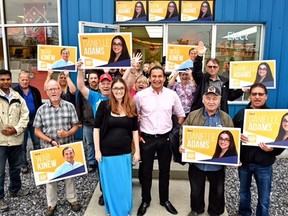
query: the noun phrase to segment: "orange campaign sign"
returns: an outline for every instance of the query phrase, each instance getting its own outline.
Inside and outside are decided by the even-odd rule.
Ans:
[[[147,21],[147,14],[146,1],[116,1],[116,22],[134,21]]]
[[[267,89],[275,89],[276,87],[276,61],[274,60],[263,60],[259,61],[232,61],[230,62],[229,85],[230,88],[239,89],[239,88],[248,87],[255,83],[261,83],[265,85]]]
[[[189,126],[185,125],[184,124],[183,129],[182,144],[185,151],[182,155],[182,161],[184,162],[225,165],[238,166],[240,162],[240,128],[220,127]]]
[[[42,45],[38,45],[37,48],[38,49],[37,56],[37,67],[38,71],[46,71],[50,69],[57,71],[62,71],[67,70],[76,72],[77,54],[77,47],[68,46],[64,46]]]
[[[288,148],[288,141],[287,137],[288,131],[288,109],[245,109],[245,116],[244,121],[243,134],[248,137],[248,143],[242,143],[242,145],[258,146],[261,141],[272,147]]]
[[[87,174],[86,160],[84,155],[83,142],[76,142],[74,143],[66,144],[59,147],[54,147],[46,148],[38,150],[30,151],[30,153],[34,175],[36,185],[46,184],[46,183],[58,181],[69,178],[82,175]]]
[[[114,32],[116,33],[90,33],[78,34],[80,53],[80,57],[84,64],[82,65],[83,69],[108,68],[114,68],[118,69],[125,68],[131,68],[132,44],[132,34],[130,33]]]
[[[209,1],[197,0],[183,0],[185,1],[181,1],[181,21],[193,21],[197,20],[202,21],[212,21],[213,19],[213,12],[214,2],[213,0]]]
[[[177,70],[181,72],[186,71],[186,69],[190,69],[193,70],[193,62],[190,58],[189,55],[189,51],[194,48],[197,51],[198,46],[192,45],[182,45],[168,44],[167,47],[167,51],[165,67],[165,71],[170,72]]]
[[[179,21],[179,1],[149,1],[149,21]]]

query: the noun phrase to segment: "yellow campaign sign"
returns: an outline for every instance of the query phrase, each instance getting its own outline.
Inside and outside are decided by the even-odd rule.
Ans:
[[[56,71],[62,71],[67,70],[72,71],[76,71],[77,55],[77,47],[67,46],[63,46],[43,45],[38,45],[37,48],[38,49],[37,54],[37,70],[40,71],[46,71],[50,69],[52,69]]]
[[[186,1],[182,1],[181,4],[181,21],[190,21],[197,20],[200,14],[201,6],[201,5],[203,2],[202,0],[198,1],[192,0],[188,1],[190,0]],[[210,6],[211,13],[212,13],[214,5],[214,1],[206,1]],[[212,15],[209,19],[208,17],[207,20],[211,20],[213,19]]]
[[[258,146],[261,141],[273,147],[288,148],[288,142],[287,138],[286,133],[288,134],[288,109],[245,109],[245,115],[243,129],[243,134],[248,137],[248,143],[242,143],[242,145]]]
[[[146,1],[116,1],[116,22],[133,21],[146,21],[147,19],[146,13],[147,11],[146,5]]]
[[[80,54],[80,59],[84,62],[83,67],[84,69],[107,68],[131,68],[132,44],[132,33],[126,33],[118,32],[116,33],[90,33],[78,34]]]
[[[163,20],[172,21],[178,21],[179,19],[179,1],[149,1],[149,21],[165,21]],[[169,17],[170,13],[169,12],[170,10],[174,10],[175,12],[175,14],[171,17]],[[172,5],[173,3],[173,9],[171,9],[171,5],[169,9],[169,7],[170,3]],[[177,16],[173,16],[177,14]]]
[[[167,67],[164,69],[168,72],[171,72],[177,70],[181,71],[185,71],[188,68],[193,69],[193,62],[194,61],[190,60],[189,54],[189,50],[193,48],[195,48],[197,51],[198,46],[192,45],[180,45],[168,44],[167,47],[167,51],[165,67]]]
[[[276,61],[274,60],[263,60],[259,61],[231,61],[230,64],[229,87],[232,88],[236,89],[244,87],[250,87],[252,84],[257,83],[262,83],[269,89],[275,89],[276,87]]]
[[[81,142],[69,143],[71,144],[60,145],[60,147],[54,147],[42,149],[38,150],[30,151],[30,153],[34,175],[36,185],[46,184],[47,183],[82,175],[87,174],[86,160],[84,154],[83,143]]]
[[[220,127],[215,127],[193,126],[188,126],[184,125],[183,128],[182,144],[185,151],[182,155],[182,161],[185,162],[201,163],[208,164],[215,164],[237,166],[239,165],[240,155],[240,128]]]

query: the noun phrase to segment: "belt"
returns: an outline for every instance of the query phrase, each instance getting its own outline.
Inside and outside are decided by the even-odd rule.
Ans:
[[[168,132],[164,134],[148,134],[144,132],[141,132],[141,135],[143,135],[147,137],[160,138],[161,137],[168,136],[170,132]]]

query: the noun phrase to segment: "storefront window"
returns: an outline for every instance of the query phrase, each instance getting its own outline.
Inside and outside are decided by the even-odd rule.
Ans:
[[[207,48],[205,58],[207,58],[211,56],[212,32],[212,25],[193,25],[189,24],[191,25],[168,25],[168,44],[190,45],[198,45],[198,41],[203,41]]]
[[[216,58],[218,58],[220,62],[220,67],[223,70],[220,70],[220,74],[225,75],[223,76],[229,77],[228,71],[229,69],[229,61],[242,61],[259,60],[260,56],[261,38],[261,25],[242,25],[232,24],[234,25],[228,24],[230,25],[217,25],[216,48]]]
[[[57,0],[52,0],[48,1],[44,0],[36,0],[31,2],[31,0],[18,0],[16,1],[6,0],[4,1],[5,9],[6,23],[9,24],[17,24],[24,23],[28,24],[37,23],[57,23],[58,21],[57,10]]]
[[[31,27],[11,27],[7,28],[8,47],[9,51],[8,56],[9,54],[9,68],[12,70],[24,70],[28,71],[37,69],[37,44],[58,45],[58,27],[52,27],[35,26]]]

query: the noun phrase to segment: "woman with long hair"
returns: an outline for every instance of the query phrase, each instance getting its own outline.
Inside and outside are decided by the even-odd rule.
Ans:
[[[210,5],[208,1],[204,1],[201,3],[199,15],[197,20],[212,20],[212,14]]]
[[[137,117],[136,108],[134,103],[130,96],[128,88],[125,82],[122,78],[117,78],[113,80],[111,87],[111,93],[108,101],[102,101],[99,106],[96,114],[94,130],[95,155],[99,165],[100,177],[104,198],[106,213],[110,215],[131,215],[132,211],[132,172],[131,149],[131,142],[134,141],[135,151],[133,158],[133,163],[138,162],[140,158]]]
[[[256,78],[254,82],[255,83],[261,83],[265,85],[267,87],[272,87],[274,84],[274,79],[272,74],[271,69],[268,63],[264,62],[263,62],[258,65]]]
[[[218,137],[215,152],[212,158],[219,158],[231,156],[237,156],[237,150],[235,144],[234,138],[231,132],[227,130],[223,131],[218,135]]]
[[[173,1],[171,1],[168,3],[166,15],[165,18],[165,20],[168,19],[174,18],[173,19],[179,16],[179,15],[176,3]]]
[[[134,14],[132,19],[136,19],[146,16],[145,9],[143,3],[141,1],[137,1],[139,2],[136,2],[134,10]]]
[[[120,35],[117,35],[112,39],[110,53],[110,57],[108,63],[108,64],[117,62],[125,60],[129,60],[130,62],[130,57],[126,43],[125,39]]]
[[[277,137],[276,137],[275,141],[284,141],[288,140],[288,113],[285,113],[282,118],[280,124]]]

